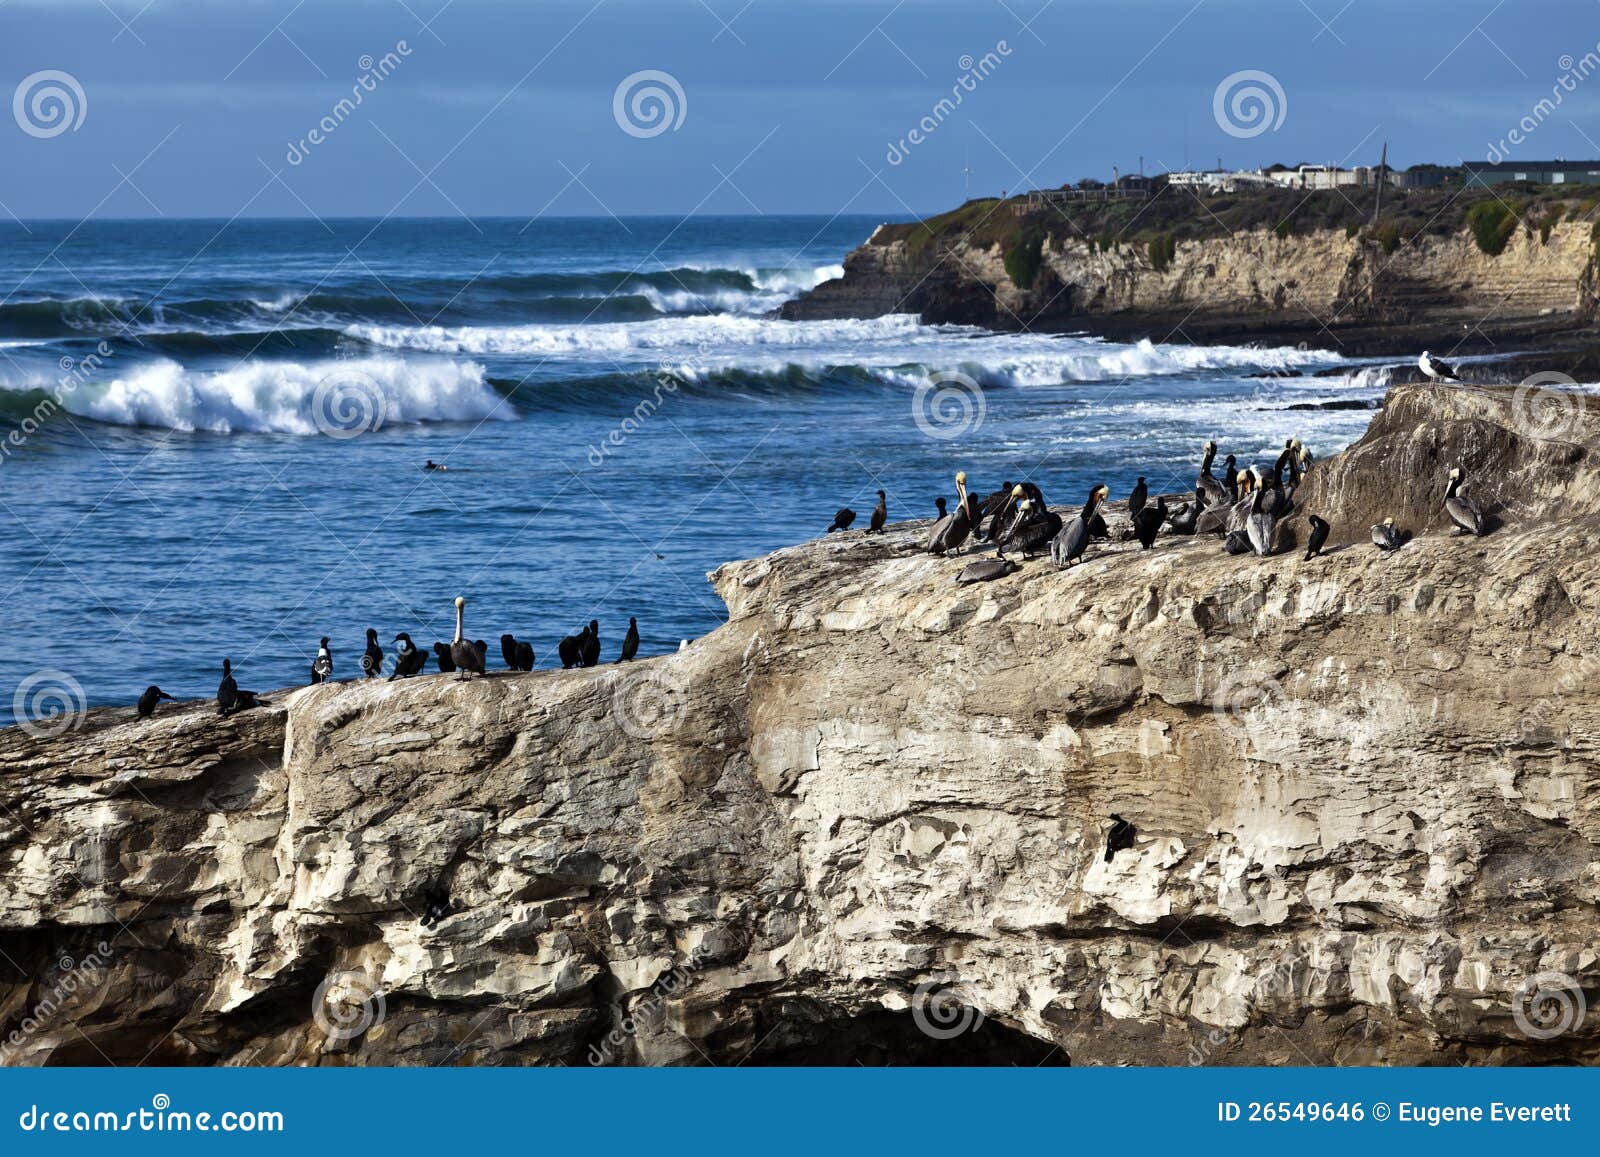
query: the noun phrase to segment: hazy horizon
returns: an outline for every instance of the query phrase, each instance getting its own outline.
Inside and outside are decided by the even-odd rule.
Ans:
[[[1464,6],[1442,2],[1153,0],[1107,7],[1071,0],[782,3],[774,0],[560,0],[529,6],[491,0],[306,0],[13,3],[0,7],[0,57],[14,115],[0,133],[0,220],[304,218],[755,215],[923,216],[976,196],[1137,171],[1297,162],[1375,164],[1386,141],[1393,166],[1483,159],[1499,149],[1512,159],[1600,155],[1600,90],[1584,60],[1600,60],[1600,9],[1570,0]],[[1223,122],[1259,110],[1226,102],[1247,88],[1268,101],[1267,122]],[[67,124],[32,99],[51,87],[68,104]],[[1507,146],[1507,133],[1532,123],[1522,145]]]

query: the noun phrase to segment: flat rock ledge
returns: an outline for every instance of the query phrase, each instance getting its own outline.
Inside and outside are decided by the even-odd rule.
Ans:
[[[127,709],[96,709],[62,736],[0,732],[0,1057],[8,1064],[737,1064],[742,1063],[1473,1064],[1600,1063],[1600,571],[1600,489],[1593,465],[1600,406],[1528,430],[1512,391],[1397,387],[1361,443],[1314,468],[1301,496],[1337,527],[1327,557],[1228,558],[1213,539],[1162,538],[1150,552],[1115,539],[1066,573],[1039,559],[1005,580],[963,588],[952,581],[966,562],[920,554],[924,524],[834,535],[714,572],[730,621],[675,655],[593,670],[329,685],[279,693],[272,707],[220,719],[209,704],[179,704],[144,722]],[[1487,538],[1451,537],[1438,507],[1446,469],[1460,460],[1497,525]],[[1415,537],[1388,558],[1366,545],[1366,525],[1392,513]],[[1135,824],[1134,847],[1104,859],[1113,812]]]

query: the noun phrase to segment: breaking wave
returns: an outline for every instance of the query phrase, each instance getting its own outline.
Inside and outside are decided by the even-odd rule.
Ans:
[[[245,432],[308,435],[328,432],[326,409],[340,402],[334,391],[363,403],[372,419],[367,428],[430,422],[513,420],[519,416],[505,397],[486,380],[482,366],[445,360],[380,357],[302,363],[290,361],[253,361],[228,370],[196,371],[166,360],[139,365],[126,374],[65,389],[44,376],[3,386],[4,409],[15,415],[29,412],[44,398],[59,393],[61,406],[75,415],[108,424],[218,433]]]

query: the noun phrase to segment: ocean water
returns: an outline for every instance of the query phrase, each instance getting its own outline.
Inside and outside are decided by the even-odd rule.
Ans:
[[[337,677],[355,677],[367,626],[385,642],[404,629],[423,645],[452,636],[455,595],[466,594],[468,635],[488,639],[493,669],[503,631],[532,641],[541,667],[554,664],[557,640],[598,618],[607,659],[637,615],[647,656],[714,629],[725,616],[704,575],[726,560],[752,556],[820,534],[845,504],[865,518],[883,487],[893,520],[927,517],[959,468],[985,493],[1004,479],[1033,478],[1053,502],[1076,504],[1099,481],[1122,497],[1140,474],[1159,490],[1191,487],[1204,439],[1266,466],[1291,433],[1324,457],[1360,436],[1370,412],[1286,408],[1381,394],[1382,371],[1320,351],[1109,343],[1090,336],[1000,335],[897,316],[865,321],[787,323],[769,316],[780,303],[832,275],[878,219],[741,217],[683,219],[103,222],[0,225],[0,517],[7,523],[0,581],[19,650],[0,678],[0,715],[34,715],[59,701],[128,705],[149,682],[183,698],[214,695],[222,657],[232,657],[242,685],[263,689],[304,682],[320,636],[331,636]]]

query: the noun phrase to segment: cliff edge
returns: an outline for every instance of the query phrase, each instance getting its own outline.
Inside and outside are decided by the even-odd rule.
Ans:
[[[1596,1063],[1600,1054],[1600,705],[1594,648],[1600,619],[1600,492],[1592,464],[1600,426],[1579,401],[1559,428],[1527,426],[1513,391],[1400,387],[1351,451],[1312,468],[1304,499],[1337,523],[1327,557],[1229,558],[1214,539],[1161,538],[1151,552],[1115,541],[1064,573],[1042,560],[989,585],[955,586],[963,562],[921,554],[922,525],[834,535],[716,571],[729,623],[679,653],[615,668],[312,686],[222,720],[210,704],[182,704],[149,720],[102,708],[59,737],[0,732],[0,1057],[10,1064],[1035,1063]],[[1460,460],[1498,524],[1485,539],[1450,537],[1437,507],[1446,469]],[[1415,536],[1392,557],[1365,545],[1365,522],[1393,513]],[[1105,856],[1113,813],[1134,824],[1132,847]]]

